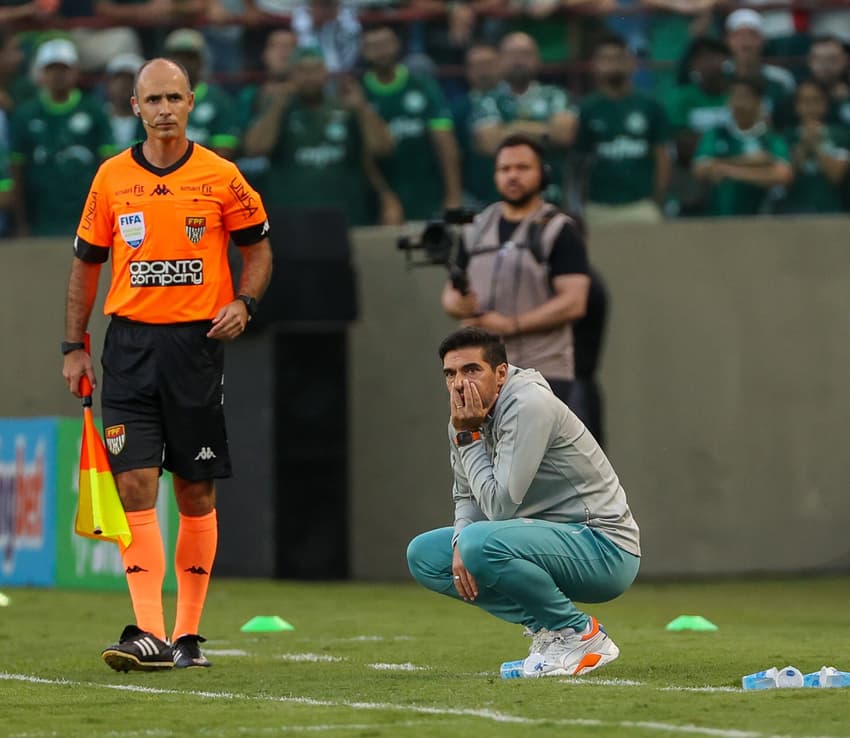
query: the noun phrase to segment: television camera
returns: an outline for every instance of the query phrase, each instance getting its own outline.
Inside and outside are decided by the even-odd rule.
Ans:
[[[450,280],[454,288],[464,295],[469,293],[469,283],[465,270],[457,264],[458,255],[462,242],[462,225],[473,222],[475,212],[461,208],[445,210],[442,219],[428,221],[424,229],[418,238],[406,236],[397,239],[397,249],[404,251],[408,268],[439,265],[445,267],[448,271]],[[417,260],[415,256],[415,252],[422,252],[423,257]]]

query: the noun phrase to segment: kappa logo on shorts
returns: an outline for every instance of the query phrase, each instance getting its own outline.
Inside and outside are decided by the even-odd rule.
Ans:
[[[125,425],[119,425],[107,427],[104,432],[107,447],[112,455],[119,455],[124,448],[126,439]]]
[[[206,446],[200,448],[200,450],[194,459],[195,460],[208,461],[217,458],[216,454],[212,451],[210,447]]]
[[[185,227],[186,233],[190,241],[194,244],[200,243],[199,242],[205,233],[206,217],[201,217],[190,216],[185,218]]]

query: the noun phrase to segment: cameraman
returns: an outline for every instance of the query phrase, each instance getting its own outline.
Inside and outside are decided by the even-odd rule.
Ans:
[[[466,271],[470,287],[466,295],[447,282],[442,294],[442,306],[447,314],[462,321],[463,325],[479,327],[503,337],[511,364],[526,368],[535,368],[546,378],[557,397],[567,404],[575,373],[572,322],[585,315],[590,282],[584,241],[574,222],[554,206],[543,201],[542,193],[548,185],[549,174],[541,146],[532,138],[516,133],[505,138],[496,150],[495,185],[503,200],[487,207],[465,229],[456,259],[457,266]]]

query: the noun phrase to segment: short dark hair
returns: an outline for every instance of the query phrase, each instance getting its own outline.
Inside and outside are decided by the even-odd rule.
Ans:
[[[485,49],[497,54],[499,53],[498,46],[488,41],[484,40],[475,41],[474,39],[466,48],[464,55],[464,59],[468,59],[470,53],[476,50]]]
[[[524,146],[531,148],[537,157],[541,165],[545,163],[545,151],[539,142],[533,138],[525,134],[518,133],[516,134],[511,134],[504,138],[499,144],[495,153],[496,159],[503,149]]]
[[[483,349],[483,359],[494,369],[499,365],[508,362],[505,344],[499,336],[477,327],[465,327],[455,331],[445,338],[440,344],[438,351],[439,359],[443,361],[447,353],[464,348],[479,347]]]
[[[811,87],[819,91],[822,96],[824,96],[828,102],[831,98],[830,92],[824,84],[813,78],[806,78],[797,83],[794,96],[796,100],[801,88]]]
[[[814,37],[811,41],[809,47],[810,49],[816,45],[831,44],[839,46],[842,50],[847,51],[847,45],[837,36],[830,34],[822,34]]]
[[[592,54],[595,55],[604,47],[609,46],[615,46],[625,51],[630,51],[628,43],[624,37],[616,33],[610,32],[606,32],[596,39],[592,48]]]
[[[765,94],[765,83],[760,77],[754,76],[735,76],[730,83],[730,87],[735,86],[746,86],[756,97],[763,98]]]
[[[708,53],[717,55],[730,56],[730,50],[727,44],[723,41],[714,37],[704,36],[699,36],[694,39],[686,51],[686,55],[689,61],[699,55]]]

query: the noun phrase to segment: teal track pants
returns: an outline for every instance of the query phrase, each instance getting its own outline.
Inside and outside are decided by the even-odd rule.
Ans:
[[[581,631],[587,623],[589,617],[573,604],[573,600],[588,603],[606,602],[622,594],[631,584],[637,575],[640,559],[618,547],[599,531],[582,524],[554,523],[536,519],[512,519],[504,521],[475,522],[463,529],[458,538],[457,545],[463,564],[476,580],[480,594],[472,604],[505,621],[522,624],[534,631],[544,628],[556,630],[568,627]],[[452,527],[446,527],[423,533],[412,540],[406,552],[411,575],[423,586],[438,593],[461,599],[455,588],[452,571]]]

